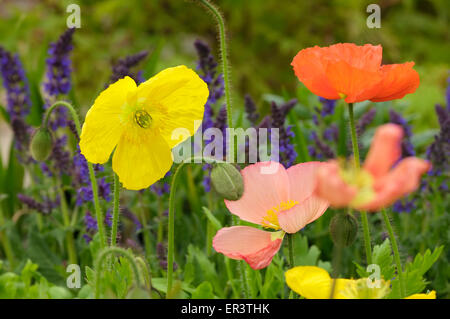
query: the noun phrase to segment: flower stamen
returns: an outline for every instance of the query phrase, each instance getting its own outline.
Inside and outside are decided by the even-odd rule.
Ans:
[[[285,202],[281,202],[279,205],[275,206],[268,210],[266,215],[263,219],[262,223],[261,223],[263,227],[272,229],[277,230],[281,229],[281,228],[278,221],[278,213],[289,210],[290,209],[296,205],[300,203],[297,202],[299,201],[289,200]]]

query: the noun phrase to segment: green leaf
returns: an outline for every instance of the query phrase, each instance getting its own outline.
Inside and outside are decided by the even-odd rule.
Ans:
[[[192,294],[191,298],[194,299],[214,299],[215,297],[214,293],[213,292],[213,288],[210,282],[206,281],[204,281],[198,286]]]
[[[413,262],[406,265],[406,271],[410,272],[417,271],[421,276],[425,274],[432,266],[437,260],[442,252],[444,247],[445,246],[440,246],[436,248],[435,248],[433,252],[432,252],[428,249],[423,255],[419,253],[416,256]]]
[[[220,222],[211,212],[208,208],[203,206],[203,210],[208,219],[212,224],[215,228],[217,230],[222,228],[222,224]]]

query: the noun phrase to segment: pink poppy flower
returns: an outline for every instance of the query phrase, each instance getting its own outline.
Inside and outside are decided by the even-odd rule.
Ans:
[[[399,161],[401,154],[401,141],[403,137],[403,130],[401,126],[394,124],[386,124],[377,129],[365,162],[360,170],[343,168],[337,160],[332,160],[322,166],[317,173],[317,182],[316,195],[329,201],[330,205],[337,208],[347,206],[366,211],[376,211],[391,204],[402,197],[418,188],[421,175],[427,172],[431,166],[429,162],[415,157],[408,157]]]
[[[301,163],[286,169],[280,164],[276,162],[260,162],[248,166],[241,171],[244,182],[244,194],[238,201],[224,201],[230,212],[244,220],[275,231],[269,231],[247,226],[240,226],[226,227],[219,230],[213,240],[213,246],[216,251],[236,260],[245,260],[254,269],[261,269],[267,267],[280,248],[285,233],[295,233],[321,216],[329,206],[326,201],[317,197],[313,193],[316,185],[315,178],[317,170],[324,163],[316,162]]]

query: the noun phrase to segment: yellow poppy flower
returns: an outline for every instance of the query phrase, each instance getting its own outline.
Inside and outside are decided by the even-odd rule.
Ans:
[[[165,69],[139,86],[128,76],[112,84],[99,95],[88,112],[82,128],[79,145],[81,152],[90,163],[106,163],[115,147],[112,163],[113,170],[118,175],[123,187],[132,190],[147,188],[165,175],[172,165],[173,161],[171,149],[186,139],[188,134],[175,134],[173,139],[172,133],[179,128],[192,136],[197,130],[203,118],[204,106],[209,94],[207,84],[192,70],[183,65],[171,68]]]
[[[332,284],[333,280],[330,276],[327,271],[321,268],[313,266],[299,266],[288,270],[285,275],[287,285],[294,291],[300,295],[308,299],[326,299],[330,298]],[[367,286],[367,277],[360,279],[336,279],[334,294],[334,299],[380,299],[385,297],[390,291],[390,285],[389,281],[380,280],[380,286],[371,288]],[[404,299],[436,299],[436,294],[434,290],[427,294],[414,294]]]

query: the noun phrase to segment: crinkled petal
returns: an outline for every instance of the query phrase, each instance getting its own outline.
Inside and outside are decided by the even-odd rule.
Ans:
[[[330,298],[332,284],[332,280],[327,271],[321,268],[313,266],[299,266],[291,269],[286,272],[285,275],[287,285],[294,291],[300,295],[308,299],[326,299]],[[337,279],[334,294],[334,299],[348,299],[340,293],[345,289],[346,285],[352,281],[348,279]]]
[[[132,190],[140,190],[148,187],[163,177],[170,169],[173,162],[171,150],[162,136],[154,131],[130,125],[122,136],[114,153],[112,164],[112,168],[117,175],[124,188]]]
[[[318,169],[316,177],[317,179],[317,186],[315,191],[315,195],[327,201],[332,206],[338,208],[348,206],[357,194],[357,190],[355,187],[348,184],[343,180],[339,173],[340,169],[338,163],[334,160],[333,160],[326,163]]]
[[[204,106],[207,100],[209,93],[207,84],[192,70],[183,65],[175,67],[169,68],[162,71],[138,87],[138,99],[145,99],[145,108],[152,117],[157,121],[154,125],[158,129],[170,148],[172,148],[196,132],[202,122],[204,111]]]
[[[431,167],[430,163],[421,159],[413,157],[409,157],[400,161],[391,172],[375,181],[374,190],[376,194],[374,199],[369,203],[359,208],[361,209],[371,211],[375,211],[390,205],[397,200],[415,190],[419,187],[421,176],[428,171]]]
[[[386,124],[379,127],[376,131],[363,167],[368,171],[376,178],[385,175],[396,161],[401,157],[401,141],[403,137],[403,130],[401,126],[394,124]]]
[[[278,212],[278,221],[281,228],[286,232],[291,234],[297,232],[308,224],[312,222],[318,218],[323,215],[323,214],[329,206],[328,202],[316,196],[312,195],[310,197],[296,205],[292,208],[286,211]]]
[[[135,81],[128,76],[112,84],[97,97],[93,105],[89,110],[86,115],[85,121],[83,125],[79,144],[81,152],[90,163],[105,163],[109,158],[115,146],[117,145],[126,125],[123,120],[122,114],[126,104],[128,94],[132,93],[136,88]]]
[[[346,103],[354,103],[363,101],[369,99],[378,93],[379,89],[377,85],[382,79],[380,71],[371,71],[354,67],[343,60],[332,63],[330,62],[327,67],[327,71],[328,78],[333,87],[341,94],[344,94]]]
[[[267,215],[267,211],[277,206],[282,202],[289,200],[289,178],[285,168],[280,163],[274,162],[258,162],[244,168],[241,172],[244,183],[244,192],[242,197],[236,201],[225,200],[225,203],[230,212],[249,222],[255,223],[261,225],[264,217]]]
[[[340,97],[338,93],[328,80],[326,72],[326,66],[328,62],[323,56],[323,48],[316,46],[314,47],[301,50],[294,58],[291,64],[297,77],[310,91],[319,96],[329,99],[339,99]]]
[[[216,251],[225,255],[230,258],[240,260],[244,260],[254,269],[261,269],[267,267],[272,260],[273,256],[277,253],[281,246],[282,240],[279,236],[273,236],[274,233],[247,226],[235,226],[231,227],[226,227],[219,230],[213,240],[213,246]]]
[[[384,65],[380,68],[383,76],[382,81],[378,84],[379,88],[378,94],[377,94],[369,100],[375,102],[380,102],[403,98],[407,94],[414,93],[420,84],[419,74],[413,69],[414,61],[401,64],[394,64]]]

